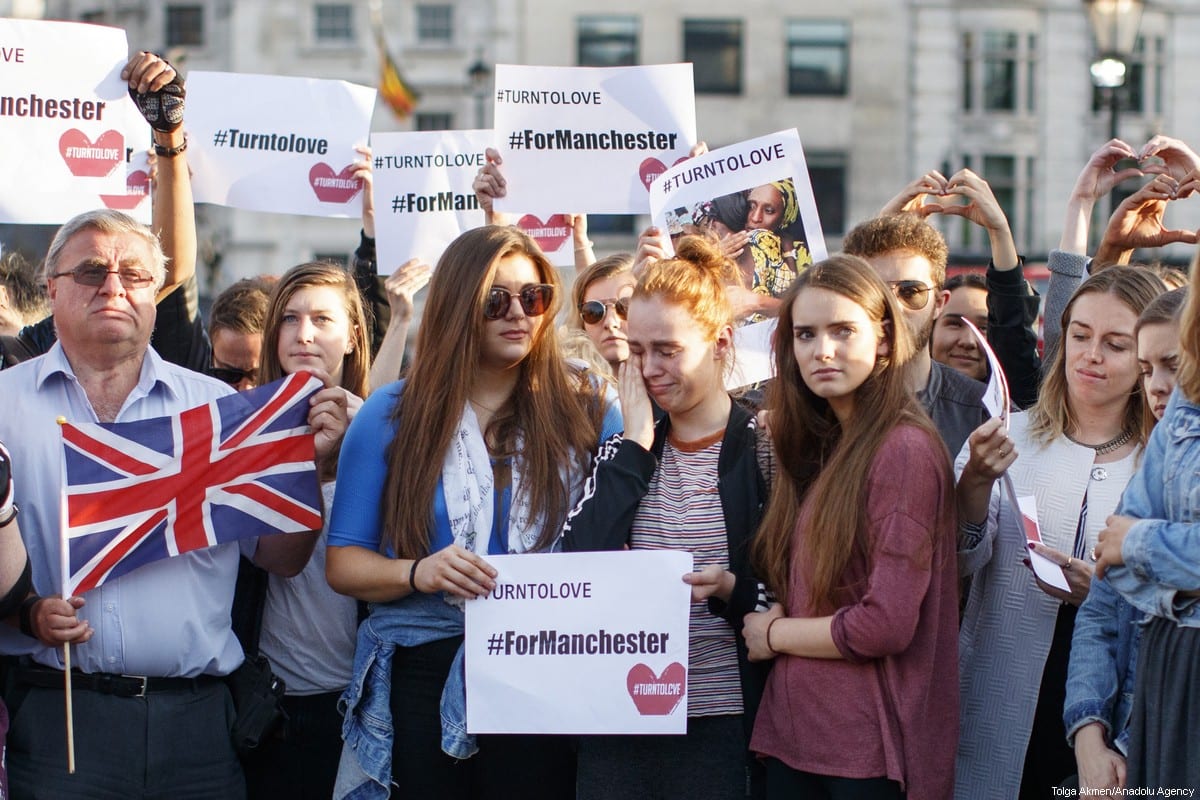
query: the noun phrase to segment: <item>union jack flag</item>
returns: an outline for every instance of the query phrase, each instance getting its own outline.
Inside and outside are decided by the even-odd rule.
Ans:
[[[64,515],[65,519],[64,590],[67,596],[80,594],[153,561],[243,538],[321,529],[321,492],[316,474],[313,435],[307,430],[308,399],[322,384],[303,371],[251,391],[230,395],[172,416],[125,423],[62,424],[65,468]]]

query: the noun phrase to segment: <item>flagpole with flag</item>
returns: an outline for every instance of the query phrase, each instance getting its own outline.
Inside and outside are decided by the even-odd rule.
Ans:
[[[406,119],[413,112],[420,97],[419,93],[403,78],[395,61],[388,50],[384,32],[381,3],[377,0],[373,0],[369,5],[371,25],[380,57],[380,73],[378,89],[379,95],[399,119]]]
[[[73,700],[71,674],[71,646],[69,642],[63,642],[64,675],[64,689],[66,724],[68,774],[75,774],[74,732],[73,727]],[[62,569],[61,573],[63,582],[62,597],[69,602],[70,595],[67,590],[69,579],[68,533],[69,521],[67,508],[66,473],[65,455],[64,453],[62,470],[63,481],[60,487],[60,553]],[[61,426],[65,425],[67,420],[62,416],[58,416],[55,421]]]

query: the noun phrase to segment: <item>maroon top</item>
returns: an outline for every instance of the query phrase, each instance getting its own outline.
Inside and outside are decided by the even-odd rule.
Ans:
[[[780,656],[775,660],[757,716],[750,748],[760,755],[775,757],[790,767],[817,774],[854,778],[886,777],[899,782],[910,800],[943,800],[952,796],[958,722],[956,519],[951,511],[935,530],[939,508],[953,508],[953,486],[944,445],[919,428],[898,425],[886,438],[872,464],[866,498],[872,545],[871,564],[856,558],[847,567],[847,583],[854,585],[851,602],[834,612],[832,638],[843,660]],[[791,573],[787,615],[793,617],[826,616],[808,605],[806,571],[798,556]],[[798,534],[813,511],[807,499],[801,506],[793,552],[802,553]]]

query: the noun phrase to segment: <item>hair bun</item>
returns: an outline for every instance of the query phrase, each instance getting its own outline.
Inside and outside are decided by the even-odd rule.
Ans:
[[[676,258],[687,262],[696,267],[708,272],[722,284],[738,282],[739,271],[733,261],[724,253],[719,242],[711,238],[697,235],[687,235],[680,238],[676,244]]]

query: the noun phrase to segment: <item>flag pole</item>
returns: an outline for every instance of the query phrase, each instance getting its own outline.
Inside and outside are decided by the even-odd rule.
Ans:
[[[65,716],[66,724],[67,768],[69,774],[75,774],[75,758],[73,716],[73,699],[71,675],[71,647],[69,642],[63,642]],[[60,545],[63,587],[62,595],[64,599],[69,601],[70,596],[67,590],[69,580],[68,537],[68,519],[65,479],[65,456],[64,454],[63,475],[63,483],[60,492]],[[55,421],[62,427],[67,421],[65,417],[59,415]]]

